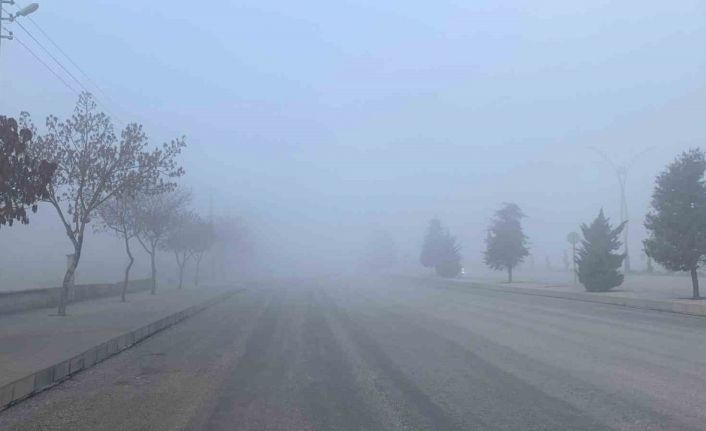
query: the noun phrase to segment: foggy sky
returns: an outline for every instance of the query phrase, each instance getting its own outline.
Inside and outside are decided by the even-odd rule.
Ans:
[[[637,253],[644,234],[642,223],[656,174],[682,150],[706,143],[704,58],[702,42],[706,39],[706,4],[701,1],[386,1],[212,1],[207,3],[153,0],[149,2],[44,0],[34,18],[106,92],[95,93],[120,120],[142,122],[155,144],[185,134],[189,145],[181,160],[188,172],[183,181],[193,189],[203,213],[211,196],[217,213],[242,213],[261,229],[290,264],[306,266],[306,260],[341,264],[350,260],[366,231],[383,226],[397,240],[401,253],[415,259],[427,219],[437,215],[461,240],[465,262],[479,261],[488,220],[502,202],[514,201],[529,215],[524,225],[539,263],[548,254],[558,266],[567,233],[593,217],[602,206],[615,223],[619,216],[617,182],[613,171],[588,147],[599,147],[619,163],[649,147],[655,147],[633,166],[628,181],[633,267],[642,266]],[[3,41],[0,50],[0,113],[14,115],[26,109],[41,126],[47,113],[68,116],[77,98],[16,43]],[[38,268],[63,268],[63,250],[71,248],[50,208],[44,208],[29,227],[0,228],[0,242],[20,242],[13,260],[38,259]],[[121,256],[105,263],[98,254],[111,252],[110,239],[90,238],[78,273],[103,264],[119,277]],[[25,33],[13,25],[16,36],[29,43]]]

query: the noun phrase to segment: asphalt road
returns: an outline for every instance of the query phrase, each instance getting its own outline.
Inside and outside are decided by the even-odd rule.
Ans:
[[[706,421],[706,319],[597,304],[479,290],[408,280],[327,279],[282,281],[255,286],[33,398],[0,413],[0,430],[441,430],[704,430]]]

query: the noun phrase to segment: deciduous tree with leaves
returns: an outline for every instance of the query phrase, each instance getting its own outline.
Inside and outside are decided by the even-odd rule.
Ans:
[[[65,315],[69,289],[82,254],[86,228],[99,207],[114,195],[133,196],[138,193],[155,193],[173,189],[176,185],[173,180],[183,174],[183,169],[178,166],[175,159],[185,145],[183,138],[174,140],[157,148],[150,148],[148,138],[140,125],[133,123],[126,126],[117,136],[110,118],[98,110],[90,93],[82,93],[71,117],[63,121],[52,115],[46,121],[46,133],[39,139],[38,154],[58,165],[53,177],[46,199],[55,209],[74,248],[73,260],[67,269],[63,280],[58,311],[58,315]]]
[[[37,212],[37,202],[49,196],[49,184],[56,168],[56,164],[34,157],[31,152],[33,133],[29,128],[20,126],[14,118],[0,116],[0,225],[12,225],[15,220],[23,224],[29,224],[28,209],[33,212]]]
[[[527,238],[522,231],[521,221],[525,216],[519,207],[513,203],[505,203],[500,210],[496,212],[486,237],[486,250],[484,254],[484,262],[491,268],[497,270],[506,270],[508,274],[508,282],[512,282],[512,274],[513,268],[523,261],[525,257],[529,255],[529,250],[527,246]]]

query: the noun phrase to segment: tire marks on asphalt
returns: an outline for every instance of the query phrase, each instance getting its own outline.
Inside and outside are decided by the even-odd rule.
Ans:
[[[565,430],[606,430],[610,428],[561,399],[549,395],[473,353],[474,345],[464,346],[439,335],[420,325],[414,316],[399,316],[399,309],[389,308],[390,304],[378,305],[357,293],[351,294],[346,292],[341,295],[341,303],[346,304],[346,312],[329,299],[329,309],[337,309],[341,320],[346,323],[363,349],[372,352],[371,363],[381,363],[390,376],[413,376],[415,388],[404,392],[411,394],[419,394],[428,399],[430,404],[438,406],[446,418],[454,418],[456,424],[461,424],[453,428],[446,424],[436,424],[436,429],[501,429],[516,430],[520,429]]]
[[[371,407],[365,400],[349,359],[333,332],[313,291],[307,294],[307,311],[302,330],[304,364],[309,381],[302,389],[301,404],[305,413],[317,430],[377,430],[385,429],[375,416]]]
[[[348,314],[334,303],[323,290],[319,296],[325,307],[345,329],[357,346],[360,354],[370,366],[381,370],[383,375],[398,389],[396,393],[402,396],[403,405],[413,413],[422,417],[425,423],[420,423],[414,428],[421,429],[430,429],[454,431],[466,429],[438,405],[425,392],[403,373],[398,365],[388,357],[382,348],[355,322],[350,318]],[[473,425],[476,429],[493,430],[493,426],[477,418]]]

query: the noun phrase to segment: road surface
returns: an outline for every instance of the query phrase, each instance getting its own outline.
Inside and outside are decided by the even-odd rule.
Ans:
[[[52,389],[0,413],[0,430],[11,430],[445,430],[704,430],[706,425],[706,318],[695,317],[550,298],[469,289],[427,281],[403,280],[323,279],[282,281],[252,287],[178,325],[167,330]]]

